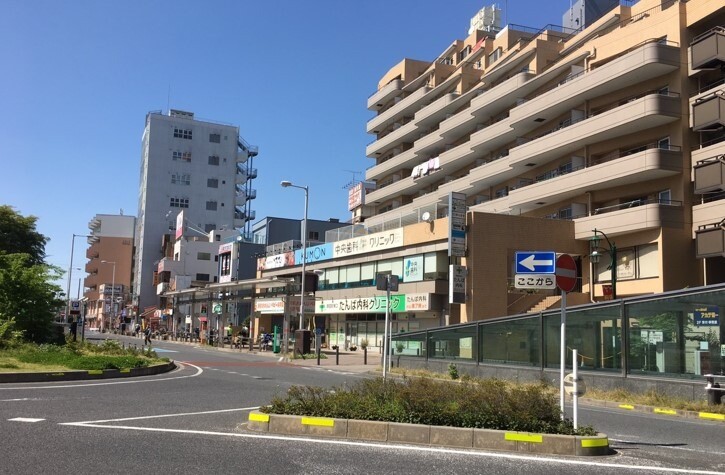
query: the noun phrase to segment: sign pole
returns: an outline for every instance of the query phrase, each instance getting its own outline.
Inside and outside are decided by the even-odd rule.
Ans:
[[[383,348],[383,377],[384,381],[386,381],[388,369],[389,349],[388,338],[388,327],[390,311],[390,286],[389,275],[385,276],[386,284],[386,305],[385,322]]]
[[[573,426],[576,431],[578,428],[578,389],[578,358],[577,349],[573,349]]]
[[[566,346],[566,298],[567,292],[562,290],[561,309],[561,319],[560,340],[561,344],[560,349],[560,402],[561,416],[562,420],[565,419],[565,392],[564,388],[565,368]]]

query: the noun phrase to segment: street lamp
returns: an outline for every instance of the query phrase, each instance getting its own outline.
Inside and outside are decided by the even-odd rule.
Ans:
[[[73,266],[74,242],[76,237],[85,237],[87,238],[92,236],[86,235],[80,235],[72,234],[72,242],[70,258],[68,275],[67,288],[67,294],[66,292],[67,300],[66,311],[64,319],[66,323],[70,314],[70,295],[71,281]]]
[[[291,187],[303,189],[305,193],[305,197],[304,214],[302,228],[302,253],[303,255],[301,275],[301,292],[300,313],[299,328],[300,330],[304,329],[304,300],[305,288],[306,266],[306,248],[307,226],[308,204],[309,190],[308,186],[301,186],[293,184],[288,181],[283,181],[279,184],[284,188]]]
[[[615,244],[611,242],[605,233],[595,228],[593,231],[594,235],[590,240],[590,249],[591,253],[590,256],[591,262],[595,264],[599,263],[603,251],[610,255],[610,264],[608,268],[611,273],[612,296],[613,300],[617,298],[616,288],[617,280],[617,249]],[[600,233],[604,237],[608,245],[609,250],[598,247],[601,239],[598,235]]]
[[[109,327],[111,326],[114,317],[115,293],[115,277],[116,261],[110,261],[102,260],[101,263],[109,264],[113,264],[112,279],[112,289],[110,311],[111,309],[111,316],[109,319]],[[101,318],[101,332],[103,332],[104,318]],[[104,299],[105,302],[105,296]]]

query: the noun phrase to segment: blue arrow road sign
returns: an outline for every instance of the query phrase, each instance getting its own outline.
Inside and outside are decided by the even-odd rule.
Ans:
[[[516,274],[527,274],[531,273],[542,274],[555,274],[555,269],[556,253],[551,251],[534,251],[530,252],[515,252]]]

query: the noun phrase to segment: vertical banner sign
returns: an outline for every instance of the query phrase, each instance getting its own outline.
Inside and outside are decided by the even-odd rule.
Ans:
[[[465,282],[467,273],[467,269],[465,266],[453,265],[449,265],[449,303],[454,304],[465,304],[466,288],[466,284]]]
[[[448,253],[449,257],[465,257],[465,242],[466,234],[465,229],[466,209],[466,195],[462,193],[449,193],[449,249]]]
[[[183,224],[184,220],[184,213],[182,209],[177,216],[176,220],[175,239],[179,239],[183,234],[184,228]]]

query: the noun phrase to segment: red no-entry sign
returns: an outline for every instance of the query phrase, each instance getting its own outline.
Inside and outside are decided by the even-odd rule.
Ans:
[[[576,287],[577,279],[577,268],[575,260],[569,254],[561,254],[556,261],[556,283],[558,288],[565,292],[571,292]]]

